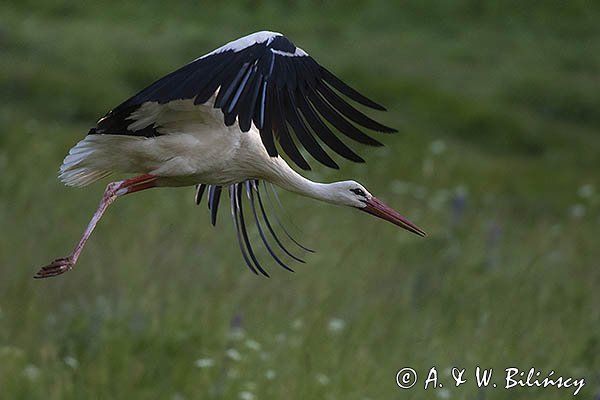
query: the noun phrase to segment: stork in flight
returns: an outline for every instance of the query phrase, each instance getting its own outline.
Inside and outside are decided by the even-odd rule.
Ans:
[[[299,148],[300,144],[315,159],[332,169],[339,167],[323,148],[321,142],[344,158],[357,162],[365,162],[332,132],[336,130],[349,138],[367,145],[380,146],[380,142],[362,132],[356,125],[378,132],[395,132],[395,130],[376,122],[351,105],[341,95],[367,107],[384,111],[383,107],[352,89],[280,33],[261,31],[230,42],[156,81],[106,114],[86,136],[69,151],[60,169],[60,179],[65,185],[83,187],[115,172],[141,174],[130,179],[109,183],[98,207],[82,237],[70,255],[56,260],[40,269],[34,278],[44,278],[59,275],[73,268],[97,223],[109,205],[120,196],[156,187],[196,186],[197,204],[208,187],[208,202],[214,226],[223,186],[228,188],[232,217],[242,255],[251,270],[268,276],[258,261],[249,240],[242,203],[245,194],[261,238],[269,253],[279,265],[289,269],[269,244],[268,237],[272,237],[284,253],[297,261],[303,261],[286,249],[269,221],[260,192],[269,183],[299,194],[329,203],[353,207],[379,217],[421,236],[426,236],[422,230],[372,195],[360,184],[354,181],[319,183],[306,179],[291,168],[279,155],[278,146],[300,168],[309,171],[310,167]]]

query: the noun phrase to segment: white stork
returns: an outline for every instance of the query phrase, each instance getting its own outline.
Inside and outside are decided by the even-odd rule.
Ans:
[[[348,103],[341,95],[372,109],[386,110],[344,83],[280,33],[261,31],[235,40],[193,61],[153,83],[106,114],[86,136],[70,150],[60,169],[60,179],[68,186],[85,186],[115,172],[142,174],[130,179],[109,183],[98,207],[80,241],[69,256],[57,259],[37,272],[35,278],[53,277],[72,269],[95,226],[109,205],[120,196],[155,187],[196,186],[196,203],[208,186],[208,201],[214,226],[222,187],[228,186],[233,220],[243,258],[251,270],[268,276],[257,260],[248,238],[242,203],[245,192],[261,237],[270,255],[284,268],[289,269],[268,243],[266,231],[287,255],[298,261],[302,261],[286,249],[276,235],[267,215],[259,189],[265,187],[260,181],[271,183],[290,191],[329,203],[353,207],[384,219],[421,236],[426,235],[421,229],[371,195],[362,185],[354,181],[319,183],[306,179],[291,168],[279,155],[277,145],[300,168],[310,170],[309,165],[297,147],[300,143],[316,160],[331,168],[339,168],[316,138],[343,157],[356,162],[365,162],[334,134],[332,128],[359,143],[377,146],[382,144],[358,129],[356,125],[378,132],[396,132],[371,119]]]

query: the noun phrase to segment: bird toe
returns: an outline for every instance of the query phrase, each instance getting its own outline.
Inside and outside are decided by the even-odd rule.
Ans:
[[[68,271],[74,267],[74,263],[71,257],[62,257],[56,259],[49,264],[41,268],[34,276],[35,279],[39,279],[51,277],[56,276]]]

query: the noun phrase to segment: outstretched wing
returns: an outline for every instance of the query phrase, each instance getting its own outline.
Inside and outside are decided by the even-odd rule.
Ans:
[[[278,33],[264,31],[255,33],[229,43],[197,59],[157,81],[121,104],[107,114],[90,133],[117,134],[127,134],[151,137],[161,134],[155,125],[132,124],[132,114],[145,104],[151,102],[162,104],[181,99],[193,100],[195,105],[204,104],[216,94],[214,106],[222,111],[225,125],[230,126],[237,121],[242,132],[247,132],[253,123],[258,129],[263,143],[269,155],[275,156],[279,153],[275,143],[302,169],[311,169],[297,147],[298,142],[316,159],[331,168],[339,168],[316,138],[343,157],[356,162],[364,161],[333,133],[332,127],[349,138],[364,144],[378,146],[382,144],[362,131],[356,125],[378,132],[395,132],[395,129],[383,125],[368,117],[349,103],[343,96],[365,106],[378,110],[385,110],[382,106],[369,99],[344,83],[284,36]]]

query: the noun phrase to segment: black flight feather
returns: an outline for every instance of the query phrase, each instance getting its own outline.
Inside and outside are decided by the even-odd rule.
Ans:
[[[283,96],[283,101],[286,112],[287,121],[295,133],[298,139],[315,159],[327,166],[335,169],[339,169],[339,167],[335,162],[323,149],[311,134],[302,120],[298,112],[297,106],[293,98],[293,95],[289,89]]]
[[[296,146],[301,145],[320,162],[335,169],[337,165],[321,147],[312,135],[316,135],[331,149],[349,160],[363,162],[361,158],[338,139],[325,121],[342,134],[364,144],[382,145],[358,129],[350,121],[371,130],[382,132],[396,131],[375,121],[348,103],[346,98],[370,108],[383,111],[383,107],[356,91],[318,63],[284,36],[275,33],[263,32],[233,42],[186,65],[156,81],[115,108],[105,116],[88,134],[113,134],[155,137],[165,133],[152,121],[136,130],[127,128],[136,121],[131,116],[147,102],[165,104],[175,100],[191,100],[199,107],[197,112],[205,112],[200,106],[208,102],[218,92],[212,105],[223,112],[223,122],[227,125],[232,125],[237,121],[242,132],[250,131],[253,122],[258,129],[264,146],[270,156],[279,155],[275,140],[293,162],[303,169],[311,168]],[[297,145],[292,139],[292,134],[298,139]]]
[[[252,248],[251,244],[249,240],[244,218],[242,202],[242,184],[240,183],[234,185],[236,198],[236,205],[238,209],[238,220],[244,242],[249,255],[255,266],[264,276],[269,277],[269,274],[262,268],[255,255]]]
[[[236,232],[237,236],[237,240],[243,257],[247,265],[252,272],[258,275],[258,273],[249,258],[244,245],[240,228],[238,221],[238,213],[239,209],[237,205],[236,194],[236,189],[235,185],[230,185],[229,190],[231,213],[233,222]]]
[[[211,222],[213,226],[216,226],[216,223],[219,203],[222,187],[220,186],[211,186],[209,189],[209,206],[211,214]]]
[[[285,227],[281,220],[275,212],[274,214],[275,218],[279,226],[284,232],[287,237],[295,244],[302,249],[306,251],[311,253],[315,253],[315,251],[303,245],[296,240],[288,231]],[[271,189],[271,192],[276,202],[280,209],[285,215],[285,210],[282,205],[276,190],[273,184],[269,184]],[[271,198],[267,189],[267,198],[271,205],[272,206]]]
[[[397,132],[397,130],[381,124],[368,117],[364,114],[346,102],[341,98],[323,82],[317,88],[318,92],[336,109],[342,114],[354,122],[364,127],[375,131],[389,133]]]
[[[297,95],[297,103],[302,114],[312,129],[321,140],[330,148],[342,156],[352,161],[359,162],[363,162],[365,161],[340,140],[318,116],[313,108],[303,95]]]
[[[199,184],[196,186],[195,202],[198,206],[201,202],[202,197],[207,185],[203,184]]]
[[[266,226],[271,235],[278,245],[288,256],[297,261],[301,263],[305,262],[304,260],[296,256],[287,249],[276,234],[268,217],[260,194],[260,190],[256,190],[257,200],[258,198],[259,207],[263,217]],[[276,218],[279,224],[284,232],[293,242],[297,244],[295,241],[287,232],[282,226],[277,217]],[[258,182],[255,182],[255,187],[258,189]]]
[[[252,185],[250,181],[245,181],[247,197],[248,197],[250,201],[251,207],[255,222],[257,228],[260,236],[267,250],[273,259],[282,267],[291,272],[295,271],[285,264],[275,253],[269,244],[257,214]],[[258,187],[254,189],[258,191]]]
[[[309,92],[308,97],[315,108],[319,111],[321,115],[341,132],[348,137],[366,145],[377,146],[382,146],[383,144],[367,135],[354,126],[338,113],[325,101],[322,98],[317,92]]]

